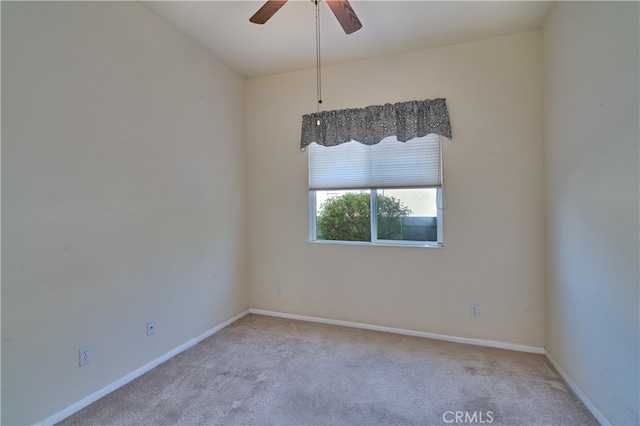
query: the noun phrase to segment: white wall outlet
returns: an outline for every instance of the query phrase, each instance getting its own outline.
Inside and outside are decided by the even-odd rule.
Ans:
[[[478,304],[472,304],[470,308],[471,308],[471,316],[474,317],[479,317],[480,313]]]
[[[80,367],[85,365],[91,361],[91,347],[89,346],[85,346],[79,350],[79,363]]]
[[[155,321],[152,320],[147,322],[147,335],[150,336],[156,333],[156,328]]]
[[[283,290],[282,286],[277,286],[276,289],[276,294],[279,295],[283,295]]]

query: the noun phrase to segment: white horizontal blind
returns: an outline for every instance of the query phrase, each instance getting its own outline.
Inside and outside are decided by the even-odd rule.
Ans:
[[[309,189],[314,190],[367,188],[441,187],[441,148],[439,135],[432,134],[424,137],[412,139],[406,142],[398,142],[395,137],[389,137],[374,145],[365,145],[355,141],[329,147],[321,146],[314,143],[308,146],[309,160]]]

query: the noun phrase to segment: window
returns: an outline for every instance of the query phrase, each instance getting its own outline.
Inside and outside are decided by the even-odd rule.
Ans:
[[[431,246],[442,246],[442,209],[441,148],[439,136],[429,135],[399,143],[395,137],[389,137],[374,145],[364,145],[354,141],[331,147],[326,147],[312,144],[308,147],[309,161],[310,241],[356,242],[362,243]]]

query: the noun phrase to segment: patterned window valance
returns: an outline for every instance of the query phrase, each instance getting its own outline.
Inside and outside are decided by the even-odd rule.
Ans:
[[[398,140],[404,142],[408,140],[434,133],[451,139],[451,127],[445,98],[438,98],[433,100],[413,101],[373,106],[362,108],[326,111],[304,115],[302,121],[301,149],[305,150],[306,146],[314,142],[324,146],[334,146],[354,140],[367,145],[373,145],[390,136],[396,136]]]

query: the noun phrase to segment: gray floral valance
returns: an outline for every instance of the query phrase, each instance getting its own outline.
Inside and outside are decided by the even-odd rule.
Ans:
[[[325,146],[334,146],[354,140],[367,145],[373,145],[390,136],[396,136],[398,140],[404,142],[411,139],[434,133],[451,139],[451,127],[445,98],[432,99],[434,100],[413,101],[351,109],[334,110],[304,115],[302,121],[301,150],[313,142]]]

